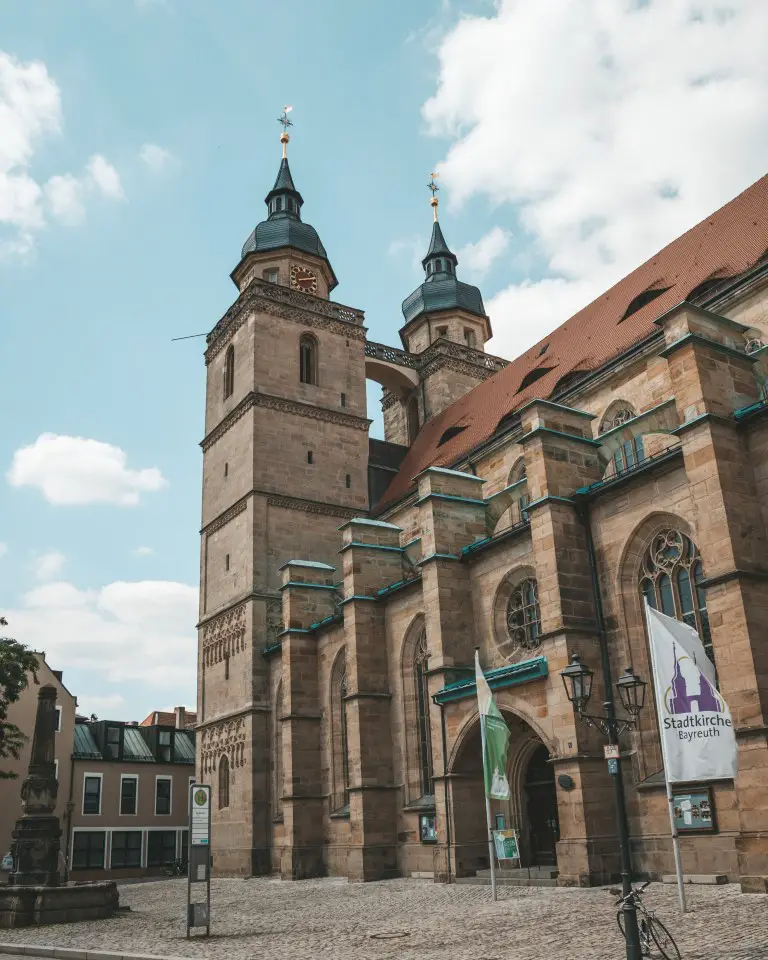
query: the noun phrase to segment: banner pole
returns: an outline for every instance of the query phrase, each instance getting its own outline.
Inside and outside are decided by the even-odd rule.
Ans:
[[[683,914],[687,913],[687,908],[678,831],[675,825],[674,808],[674,800],[671,785],[668,776],[669,767],[666,754],[664,733],[659,728],[660,741],[664,771],[668,809],[669,814],[675,867],[680,907]],[[657,679],[658,675],[654,647],[654,642],[651,632],[650,618],[648,614],[648,603],[646,598],[644,602],[646,624],[648,633],[654,689],[657,688]]]
[[[486,748],[485,717],[480,713],[481,737],[484,775],[483,780],[483,789],[485,796],[485,802],[488,836],[491,882],[493,900],[497,901],[496,877],[495,873],[494,850],[492,827],[490,799],[487,794],[486,789]]]

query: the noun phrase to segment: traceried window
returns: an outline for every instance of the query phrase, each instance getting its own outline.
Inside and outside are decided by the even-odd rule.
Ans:
[[[714,657],[709,620],[706,605],[706,592],[702,585],[704,577],[702,564],[698,549],[691,539],[678,530],[668,529],[662,531],[654,537],[643,558],[639,584],[641,593],[651,607],[686,623],[698,632],[708,657],[714,664]]]
[[[614,469],[615,474],[621,474],[633,468],[645,458],[642,436],[633,437],[626,440],[615,452],[613,457]],[[601,434],[621,426],[635,418],[636,414],[629,407],[623,407],[614,412],[610,417],[602,422]]]
[[[225,753],[219,760],[218,775],[218,801],[219,809],[227,808],[229,805],[230,770],[228,757]]]
[[[283,770],[282,751],[283,739],[282,732],[283,724],[282,720],[283,710],[283,685],[281,680],[278,686],[275,698],[274,715],[274,754],[272,767],[273,771],[273,807],[276,818],[283,818]]]
[[[541,633],[541,619],[539,606],[537,581],[532,578],[527,578],[515,586],[510,595],[507,605],[507,627],[510,638],[516,647],[531,650],[539,646]]]
[[[234,385],[234,347],[230,344],[226,352],[225,357],[223,384],[223,390],[224,400],[233,395]]]
[[[343,804],[346,808],[349,804],[349,757],[346,696],[348,692],[348,686],[346,666],[339,682],[339,701],[341,752],[341,777],[343,792]]]
[[[526,483],[526,492],[520,495],[517,504],[516,517],[513,511],[513,523],[529,521],[529,515],[526,509],[529,502],[529,497]],[[509,485],[527,479],[526,464],[522,456],[511,470],[508,482]]]
[[[318,381],[317,368],[317,341],[310,334],[304,334],[300,340],[300,382],[307,384],[317,385]]]
[[[429,706],[430,702],[428,683],[428,667],[429,653],[427,647],[427,631],[423,630],[416,641],[414,653],[414,674],[416,701],[416,710],[418,734],[418,750],[420,783],[422,796],[430,796],[433,791],[432,783],[433,775]]]

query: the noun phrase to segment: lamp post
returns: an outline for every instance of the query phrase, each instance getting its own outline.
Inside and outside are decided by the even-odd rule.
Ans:
[[[587,714],[586,709],[591,695],[594,672],[581,662],[578,655],[573,655],[571,663],[560,672],[567,695],[581,721],[600,730],[608,739],[609,744],[618,747],[619,735],[635,723],[644,705],[646,684],[628,666],[616,684],[622,705],[629,715],[627,719],[617,718],[610,674],[609,663],[603,662],[606,696],[603,715]],[[631,891],[632,872],[626,804],[621,769],[621,762],[617,749],[615,758],[609,759],[609,770],[613,779],[620,849],[624,922],[627,960],[641,960],[641,948],[639,938],[636,909],[633,901],[625,899]]]

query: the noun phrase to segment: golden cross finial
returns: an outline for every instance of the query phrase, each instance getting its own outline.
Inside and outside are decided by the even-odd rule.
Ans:
[[[291,120],[288,117],[288,113],[292,112],[293,107],[285,104],[282,115],[278,118],[278,122],[282,125],[283,131],[280,137],[280,140],[282,144],[282,153],[283,159],[287,158],[287,145],[290,139],[288,132],[288,127],[293,125]]]
[[[438,220],[438,199],[436,195],[439,189],[439,187],[435,181],[438,176],[439,178],[439,173],[433,172],[430,175],[430,182],[428,183],[428,187],[432,193],[432,197],[430,203],[433,209],[433,217],[435,222]]]

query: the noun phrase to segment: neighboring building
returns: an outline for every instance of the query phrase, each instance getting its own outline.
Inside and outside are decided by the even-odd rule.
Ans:
[[[71,772],[70,758],[72,754],[77,701],[62,683],[62,671],[52,670],[45,659],[45,653],[36,653],[39,662],[38,677],[39,684],[35,684],[33,677],[29,675],[29,685],[22,693],[18,702],[9,706],[8,721],[17,725],[27,738],[18,760],[7,757],[0,759],[0,769],[17,774],[16,779],[0,779],[0,857],[9,852],[15,823],[22,813],[20,791],[29,766],[37,708],[39,687],[43,685],[53,685],[57,692],[57,730],[55,746],[55,758],[58,783],[57,803],[55,811],[62,825],[62,845],[67,834],[68,802]]]
[[[177,722],[177,717],[175,712],[165,711],[154,711],[138,724],[143,727],[155,725],[166,726],[176,726]],[[197,721],[197,715],[195,711],[184,710],[184,728],[189,729],[194,729]]]
[[[279,871],[286,879],[337,873],[358,881],[423,872],[441,880],[470,875],[487,864],[479,732],[472,665],[475,644],[511,729],[509,802],[494,804],[494,815],[520,832],[524,862],[556,865],[561,884],[601,883],[619,870],[612,789],[599,736],[576,720],[558,674],[576,652],[600,674],[600,629],[593,586],[599,585],[613,676],[630,664],[650,682],[642,599],[697,627],[716,662],[720,691],[732,708],[740,751],[739,776],[713,785],[713,830],[681,840],[686,874],[725,873],[748,891],[768,889],[768,677],[764,653],[768,616],[768,402],[768,177],[675,241],[510,364],[483,352],[492,330],[479,291],[457,280],[457,262],[435,220],[422,283],[403,303],[402,350],[367,341],[363,313],[328,299],[337,279],[315,229],[301,221],[302,202],[285,159],[267,199],[268,219],[256,226],[233,273],[239,297],[208,335],[199,634],[198,775],[214,785],[213,853],[217,872],[244,875]],[[624,735],[629,812],[636,868],[655,876],[674,872],[654,703],[651,695],[638,731]],[[383,383],[385,441],[368,441],[365,377]]]
[[[189,784],[194,781],[194,732],[187,728],[184,708],[177,708],[176,714],[159,714],[170,723],[142,725],[113,721],[78,721],[75,727],[71,800],[71,833],[68,846],[68,862],[71,878],[77,880],[115,878],[161,874],[163,866],[178,858],[187,859]]]

